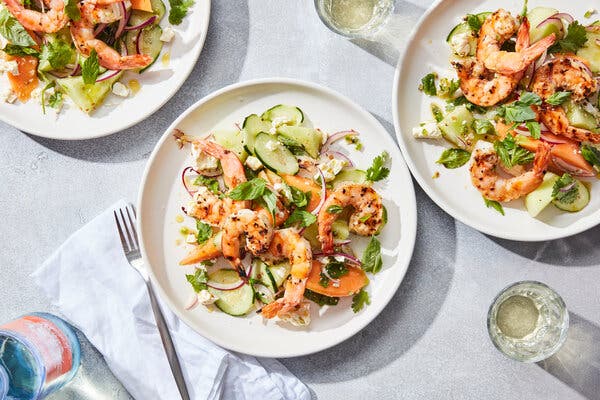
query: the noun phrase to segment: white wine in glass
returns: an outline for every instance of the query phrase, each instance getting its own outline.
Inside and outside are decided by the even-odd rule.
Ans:
[[[387,21],[394,7],[394,0],[315,0],[315,6],[320,17],[327,27],[333,31],[347,37],[356,38],[367,38],[375,34]]]

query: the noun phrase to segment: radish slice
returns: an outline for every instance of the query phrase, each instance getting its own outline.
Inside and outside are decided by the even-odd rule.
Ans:
[[[101,82],[111,78],[117,75],[120,71],[121,70],[109,70],[107,71],[96,79],[96,82]]]
[[[227,284],[214,282],[207,282],[207,286],[211,287],[211,288],[224,291],[228,291],[237,289],[244,285],[246,283],[244,280],[240,279],[239,281]]]
[[[343,131],[337,132],[329,136],[328,138],[322,147],[321,152],[322,153],[324,153],[328,149],[330,145],[339,140],[347,136],[355,136],[360,134],[357,131],[353,130],[346,130],[348,131]]]
[[[137,25],[133,26],[125,26],[124,29],[125,31],[129,31],[141,29],[145,28],[147,26],[152,24],[157,18],[156,14],[145,21]]]
[[[320,201],[317,206],[312,212],[312,214],[317,215],[325,202],[326,194],[326,184],[324,175],[321,169],[317,167],[321,180],[321,190],[320,197],[321,195]]]
[[[589,171],[585,171],[572,165],[561,159],[553,156],[552,159],[553,163],[560,169],[571,174],[571,175],[579,177],[594,177],[595,175],[594,173]]]

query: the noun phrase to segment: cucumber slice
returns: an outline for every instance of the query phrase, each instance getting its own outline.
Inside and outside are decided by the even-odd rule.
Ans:
[[[464,149],[471,150],[480,138],[473,130],[472,125],[474,119],[472,113],[464,105],[456,107],[453,111],[450,111],[438,125],[443,137],[453,145]]]
[[[141,53],[149,55],[153,60],[149,65],[137,71],[141,73],[148,69],[158,59],[164,43],[159,39],[162,34],[162,28],[157,25],[152,25],[142,29],[141,33],[139,35],[140,43],[139,47]],[[125,45],[127,49],[128,54],[138,54],[137,49],[138,31],[128,31],[124,38]]]
[[[255,154],[264,165],[269,169],[275,172],[285,174],[294,175],[298,172],[299,168],[298,162],[295,156],[282,144],[270,135],[264,132],[257,135],[254,145],[254,150]]]
[[[340,240],[346,240],[349,236],[350,233],[348,224],[345,220],[338,219],[332,223],[332,229],[333,237]]]
[[[284,124],[288,125],[292,125],[296,126],[301,124],[304,120],[304,114],[301,109],[295,106],[291,106],[282,104],[279,104],[269,109],[262,114],[261,118],[268,121],[281,120]]]
[[[216,130],[212,132],[214,137],[215,141],[226,149],[234,152],[238,157],[242,163],[245,161],[248,155],[244,148],[244,143],[243,132],[239,130],[235,129],[230,129],[226,130]]]
[[[250,285],[246,284],[237,289],[224,291],[209,287],[208,290],[218,299],[214,304],[224,312],[233,316],[242,316],[246,314],[253,308],[254,302],[254,291]],[[209,281],[223,284],[236,282],[240,279],[236,271],[229,269],[221,269],[209,274]]]
[[[257,298],[264,304],[268,304],[274,301],[275,299],[275,293],[268,287],[260,283],[256,283],[258,284],[254,284],[254,291]]]
[[[322,134],[314,129],[298,126],[281,125],[277,129],[277,133],[283,136],[293,140],[300,144],[309,155],[314,158],[318,157],[320,148],[322,143]]]
[[[290,264],[287,262],[283,262],[268,267],[268,270],[273,281],[275,291],[278,291],[281,286],[290,274],[291,268]]]
[[[588,39],[584,46],[577,51],[577,56],[586,59],[590,64],[591,70],[595,73],[600,73],[600,32],[586,31]],[[598,20],[594,25],[599,25]]]
[[[254,259],[253,262],[252,272],[250,277],[256,281],[270,288],[274,287],[273,286],[272,282],[267,272],[267,265],[262,260],[258,259]]]
[[[222,248],[221,247],[222,231],[219,231],[214,235],[212,240],[213,240],[214,245],[218,248]]]
[[[536,189],[525,197],[525,205],[528,212],[532,217],[535,217],[552,202],[552,194],[554,185],[560,177],[553,173],[549,172],[544,175],[542,184]]]
[[[598,122],[595,117],[584,109],[579,105],[569,100],[563,104],[568,119],[571,125],[580,128],[591,130],[595,129],[598,125]]]
[[[83,111],[86,113],[90,113],[102,103],[111,90],[113,84],[119,80],[122,74],[121,72],[113,77],[104,81],[88,85],[83,82],[83,78],[80,76],[57,79],[56,81],[62,91],[71,98],[76,105]]]
[[[581,181],[577,181],[578,189],[578,195],[576,199],[571,203],[567,203],[561,202],[557,200],[552,200],[552,203],[558,208],[564,211],[573,212],[577,212],[581,210],[587,206],[590,200],[590,193],[588,188]]]
[[[357,169],[343,169],[335,178],[332,182],[334,189],[340,186],[345,183],[351,182],[361,184],[366,182],[366,175],[365,171]]]
[[[158,16],[152,25],[158,25],[166,12],[166,8],[164,2],[161,0],[150,0],[153,11],[152,13],[146,11],[138,10],[132,10],[130,18],[128,22],[128,26],[135,26],[140,24],[146,21],[154,15]]]
[[[243,139],[245,151],[249,154],[254,154],[254,142],[256,137],[259,133],[264,132],[270,132],[271,124],[262,120],[259,116],[255,114],[251,114],[245,118],[242,126],[243,132]]]
[[[474,34],[466,21],[464,21],[454,27],[447,36],[446,41],[450,46],[455,54],[461,56],[475,56],[477,45],[477,36]],[[489,12],[483,12],[476,15],[482,24],[491,13]],[[466,47],[468,44],[468,50]]]
[[[536,7],[528,11],[527,15],[531,28],[529,33],[530,37],[530,41],[532,44],[553,33],[557,35],[558,39],[561,39],[562,26],[557,24],[548,24],[540,28],[537,28],[538,25],[549,17],[559,12],[557,9],[546,7]]]
[[[303,237],[308,240],[311,246],[311,248],[316,249],[320,249],[321,247],[320,240],[319,242],[318,235],[318,224],[316,223],[309,226],[304,230]]]

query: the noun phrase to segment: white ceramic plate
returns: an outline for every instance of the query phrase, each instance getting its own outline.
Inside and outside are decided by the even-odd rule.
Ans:
[[[421,78],[428,73],[435,71],[441,76],[456,77],[448,61],[450,50],[445,41],[448,33],[466,13],[475,13],[505,8],[515,15],[521,12],[523,4],[522,0],[491,0],[482,2],[478,0],[440,0],[428,10],[414,31],[404,54],[397,67],[393,96],[393,111],[397,138],[410,170],[426,193],[444,210],[458,220],[484,233],[507,239],[525,241],[538,241],[556,239],[579,233],[600,223],[600,185],[596,183],[592,185],[591,203],[582,211],[574,214],[561,212],[552,206],[547,207],[536,219],[529,216],[521,199],[504,205],[506,216],[502,216],[495,211],[484,206],[481,195],[471,184],[467,165],[455,170],[449,170],[435,163],[444,149],[441,142],[417,140],[412,137],[412,128],[425,120],[432,120],[430,106],[432,99],[418,91]],[[547,6],[571,13],[580,21],[586,21],[582,16],[589,7],[589,2],[565,2],[561,0],[534,0],[529,2],[529,7]],[[436,179],[431,178],[438,170],[441,176]],[[443,106],[439,98],[437,102]]]
[[[309,354],[337,344],[353,335],[374,319],[393,296],[403,278],[412,254],[416,231],[416,208],[414,192],[409,172],[397,147],[388,133],[372,115],[339,94],[315,84],[286,79],[271,79],[239,83],[220,90],[199,101],[180,116],[167,130],[152,153],[143,178],[139,199],[139,230],[141,234],[142,250],[153,280],[163,298],[180,318],[199,333],[225,348],[252,355],[268,357],[289,357]],[[247,317],[237,318],[218,311],[210,312],[201,306],[186,312],[185,306],[193,292],[184,275],[193,271],[193,267],[180,267],[178,262],[186,252],[185,246],[176,246],[176,240],[182,238],[176,216],[182,214],[180,207],[190,200],[180,182],[180,174],[184,166],[189,164],[189,149],[179,150],[172,136],[172,129],[178,128],[189,134],[203,135],[214,129],[229,128],[251,113],[259,113],[280,102],[299,106],[314,126],[332,132],[352,128],[359,131],[365,147],[364,152],[348,151],[359,167],[367,168],[374,157],[386,149],[391,156],[392,172],[387,180],[376,185],[388,210],[389,222],[380,236],[384,257],[384,269],[372,278],[368,290],[371,295],[371,304],[358,314],[352,312],[349,298],[342,300],[337,307],[321,308],[313,304],[312,322],[308,328],[294,328],[287,324],[281,326],[274,321],[265,322],[262,317],[253,313]]]
[[[172,41],[165,44],[160,57],[148,70],[141,74],[126,72],[120,82],[126,83],[133,79],[138,80],[142,87],[137,94],[122,98],[110,93],[103,105],[90,115],[81,111],[73,103],[66,105],[58,115],[51,108],[43,115],[39,101],[33,99],[24,104],[18,102],[14,104],[0,103],[0,119],[5,122],[21,130],[38,136],[63,140],[74,140],[89,139],[108,135],[125,129],[141,121],[154,113],[174,95],[188,77],[196,63],[205,40],[209,24],[211,0],[196,0],[181,24],[173,27],[176,34]],[[168,0],[163,0],[168,10],[160,24],[164,28],[170,25],[168,21],[169,4]],[[169,61],[163,63],[162,56],[169,53]]]

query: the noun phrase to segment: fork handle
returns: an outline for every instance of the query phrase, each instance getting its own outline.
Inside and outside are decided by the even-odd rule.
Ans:
[[[163,315],[150,280],[145,278],[147,288],[149,295],[152,308],[163,346],[169,362],[171,370],[176,382],[178,389],[183,400],[190,400],[190,399],[185,380],[177,355],[168,327]]]

